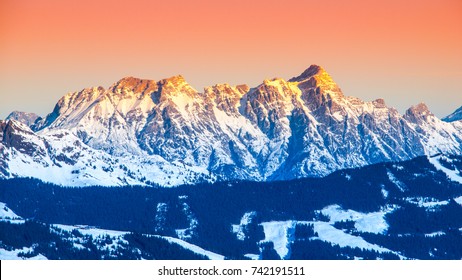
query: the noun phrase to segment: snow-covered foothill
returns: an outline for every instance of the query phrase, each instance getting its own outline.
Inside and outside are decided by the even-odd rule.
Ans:
[[[295,221],[274,221],[272,222],[267,222],[261,223],[264,230],[265,238],[263,242],[267,241],[271,241],[274,245],[274,249],[280,257],[281,259],[285,259],[288,255],[290,251],[289,250],[289,242],[293,240],[293,233],[296,223]]]
[[[441,156],[434,156],[430,157],[429,155],[428,159],[431,164],[438,170],[444,172],[448,177],[450,179],[455,182],[457,182],[460,184],[462,184],[462,177],[460,176],[458,171],[449,169],[443,166],[439,161],[439,160]]]
[[[48,259],[44,256],[40,254],[37,255],[29,258],[25,257],[18,256],[18,254],[26,254],[31,252],[34,250],[31,248],[24,247],[21,249],[17,249],[9,251],[5,249],[1,248],[0,249],[0,260],[46,260]]]
[[[366,213],[363,213],[352,210],[344,210],[338,205],[331,205],[324,208],[319,212],[326,216],[330,219],[329,223],[334,224],[335,222],[346,221],[353,221],[356,229],[361,232],[368,232],[373,233],[382,234],[386,232],[389,226],[385,219],[385,215],[393,211],[395,208],[391,207],[382,211]]]
[[[0,220],[14,220],[23,219],[15,213],[9,208],[7,207],[5,203],[1,202],[0,203]]]

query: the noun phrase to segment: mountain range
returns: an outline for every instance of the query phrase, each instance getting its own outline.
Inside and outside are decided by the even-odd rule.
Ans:
[[[203,92],[199,92],[189,85],[181,75],[157,81],[126,77],[107,88],[93,87],[66,94],[57,103],[53,111],[44,118],[15,111],[4,121],[0,121],[0,178],[30,177],[65,186],[107,185],[148,185],[153,183],[165,186],[235,180],[270,181],[325,176],[337,170],[365,166],[382,162],[403,161],[425,155],[448,154],[462,154],[462,115],[460,109],[443,120],[436,118],[423,103],[410,108],[403,115],[393,108],[388,107],[383,99],[366,102],[351,96],[346,96],[328,73],[320,66],[312,65],[300,75],[287,80],[279,78],[265,80],[258,86],[219,84],[205,88]]]
[[[57,103],[53,111],[43,118],[34,114],[15,111],[0,123],[0,259],[350,259],[462,259],[462,107],[442,120],[433,115],[425,104],[414,105],[402,114],[379,99],[368,102],[346,95],[321,66],[312,65],[300,75],[287,80],[279,78],[265,80],[257,86],[218,84],[197,92],[181,75],[157,81],[125,77],[108,88],[94,87],[66,94]]]

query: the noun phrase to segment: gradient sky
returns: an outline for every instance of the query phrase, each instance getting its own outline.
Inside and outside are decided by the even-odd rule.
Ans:
[[[200,92],[204,86],[220,83],[259,85],[265,78],[281,77],[287,79],[299,74],[311,64],[321,65],[330,73],[346,95],[356,96],[366,100],[384,98],[387,104],[401,111],[423,100],[437,116],[444,117],[462,104],[462,0],[399,0],[378,1],[310,0],[261,1],[241,0],[149,1],[145,0],[115,1],[82,0],[76,1],[48,0],[0,0],[0,118],[5,118],[13,109],[44,114],[50,113],[59,98],[68,92],[99,85],[107,87],[126,75],[157,80],[180,74]]]

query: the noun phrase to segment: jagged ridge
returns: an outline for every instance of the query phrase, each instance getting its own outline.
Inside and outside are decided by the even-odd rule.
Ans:
[[[68,94],[59,100],[52,113],[31,125],[32,130],[21,127],[26,136],[16,142],[43,143],[42,156],[31,155],[3,141],[1,145],[3,176],[31,176],[66,185],[105,184],[144,184],[151,181],[167,186],[202,181],[242,179],[257,180],[277,180],[326,175],[336,170],[387,161],[402,161],[422,155],[444,152],[460,154],[462,139],[460,122],[446,123],[435,117],[423,103],[409,109],[404,116],[386,105],[382,98],[368,103],[354,97],[345,96],[329,74],[320,66],[312,65],[300,75],[287,81],[279,78],[266,80],[256,87],[221,84],[205,88],[203,92],[199,92],[190,86],[181,75],[158,81],[147,80],[130,77],[124,78],[107,89],[96,87]],[[28,164],[35,163],[42,172],[38,175],[30,171],[31,166],[24,168],[16,158],[17,152]],[[60,172],[59,181],[51,171],[54,167]]]

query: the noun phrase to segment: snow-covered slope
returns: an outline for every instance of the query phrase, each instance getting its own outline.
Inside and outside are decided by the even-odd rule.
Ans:
[[[440,153],[456,154],[460,154],[462,145],[462,131],[459,123],[448,123],[441,120],[432,114],[426,105],[422,103],[412,107],[406,111],[404,117],[412,128],[417,132],[421,142],[424,143],[424,148],[427,155],[432,155]]]
[[[66,186],[76,186],[99,185],[107,186],[128,185],[143,185],[149,180],[160,182],[166,186],[176,185],[186,182],[194,182],[199,179],[195,175],[206,172],[195,167],[186,167],[182,165],[168,162],[158,155],[146,156],[123,156],[111,155],[105,151],[92,148],[85,144],[74,134],[64,129],[45,130],[38,134],[33,132],[25,125],[15,121],[8,121],[0,123],[0,138],[4,138],[0,145],[0,176],[7,178],[18,177],[31,177]]]
[[[0,220],[11,220],[20,219],[22,218],[15,213],[9,208],[7,207],[5,203],[1,202],[0,203]]]
[[[437,155],[439,156],[429,157],[428,159],[429,161],[436,169],[441,171],[445,173],[449,179],[455,182],[462,184],[462,170],[454,166],[453,169],[451,169],[445,166],[440,162],[443,161],[451,161],[451,159],[444,157],[446,156]]]
[[[450,122],[461,121],[462,119],[462,106],[457,109],[451,114],[442,119],[443,121]]]
[[[20,257],[41,254],[49,259],[90,257],[107,259],[159,258],[158,252],[168,253],[169,249],[177,246],[214,259],[240,259],[246,257],[257,259],[398,259],[462,259],[462,253],[462,181],[462,157],[438,155],[431,157],[423,156],[408,161],[376,164],[364,167],[337,171],[323,178],[310,178],[280,182],[222,182],[170,189],[134,187],[126,188],[60,188],[32,179],[0,180],[0,220],[0,247]],[[61,247],[55,252],[53,243],[57,238],[62,239],[66,248]],[[40,221],[50,222],[50,238],[43,238],[49,227]],[[150,246],[155,241],[163,247]],[[87,255],[95,250],[101,254]]]
[[[21,254],[25,255],[31,252],[33,252],[33,248],[31,248],[23,247],[22,249],[8,250],[1,248],[0,249],[0,260],[47,260],[47,259],[44,255],[39,254],[33,257],[28,258],[26,257],[21,257]]]
[[[33,177],[64,185],[118,185],[156,183],[166,186],[207,181],[241,179],[254,180],[279,180],[326,175],[338,169],[357,167],[385,161],[402,161],[426,154],[430,155],[441,152],[460,153],[462,140],[462,124],[443,122],[430,113],[425,105],[421,104],[408,110],[404,116],[386,105],[382,99],[366,102],[354,97],[345,96],[329,74],[321,67],[312,65],[300,75],[287,81],[279,78],[266,80],[253,89],[245,85],[234,86],[221,84],[205,88],[203,92],[199,92],[190,86],[181,75],[157,81],[126,77],[107,89],[95,87],[67,94],[58,101],[53,112],[43,119],[39,118],[29,128],[12,120],[0,123],[0,154],[0,177]]]

